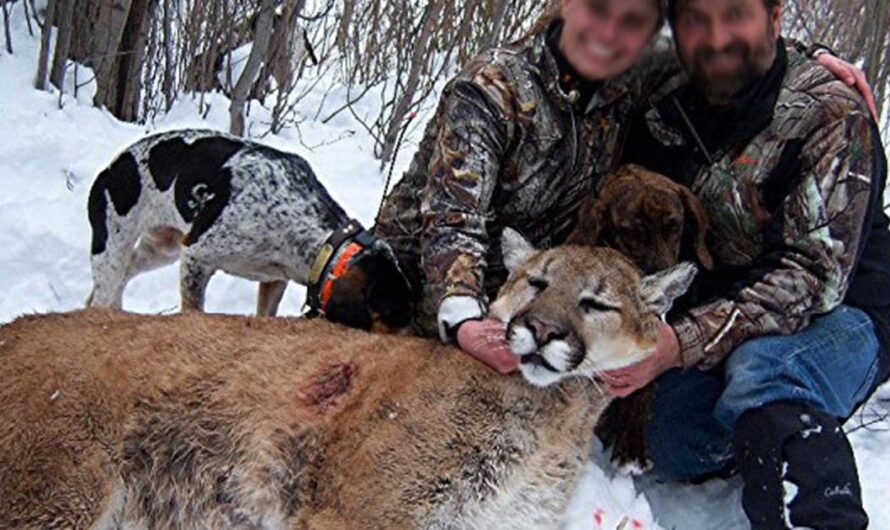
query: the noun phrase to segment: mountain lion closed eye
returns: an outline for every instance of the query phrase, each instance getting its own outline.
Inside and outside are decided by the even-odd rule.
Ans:
[[[514,232],[507,232],[504,244],[511,277],[491,311],[509,324],[512,344],[522,361],[522,376],[500,376],[454,349],[429,340],[369,334],[319,320],[264,319],[196,314],[145,317],[95,308],[69,314],[26,317],[0,329],[0,527],[7,528],[525,528],[552,528],[558,523],[588,455],[594,424],[608,400],[591,379],[597,371],[632,364],[654,349],[658,318],[689,285],[695,270],[688,264],[645,278],[617,251],[570,246],[538,253]]]

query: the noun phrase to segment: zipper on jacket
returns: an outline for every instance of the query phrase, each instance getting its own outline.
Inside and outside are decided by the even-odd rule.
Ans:
[[[580,93],[576,90],[571,90],[567,96],[570,103],[569,108],[569,112],[571,120],[573,145],[573,154],[571,168],[573,175],[577,167],[577,163],[580,149],[580,137],[576,121],[575,104],[580,96]]]
[[[574,145],[573,150],[573,157],[572,159],[571,170],[573,174],[576,170],[579,153],[579,148],[580,140],[577,129],[575,113],[574,110],[570,110],[572,129],[572,136]]]

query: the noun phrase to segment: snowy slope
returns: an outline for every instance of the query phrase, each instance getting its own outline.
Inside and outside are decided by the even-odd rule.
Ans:
[[[13,17],[15,55],[0,52],[0,227],[0,319],[3,323],[27,313],[68,310],[81,307],[91,286],[88,253],[90,234],[86,213],[86,200],[92,180],[120,149],[149,132],[191,126],[227,129],[228,100],[218,94],[206,97],[212,107],[206,119],[200,119],[197,102],[187,99],[178,102],[168,115],[148,126],[121,123],[90,104],[93,88],[89,85],[78,89],[78,98],[39,92],[31,88],[39,42],[24,30],[19,11],[21,3],[15,3]],[[615,529],[626,516],[625,530],[659,528],[683,530],[748,528],[740,508],[739,481],[713,481],[700,486],[679,486],[613,476],[608,465],[601,465],[602,454],[598,448],[570,508],[566,527],[573,529]],[[384,179],[371,152],[372,141],[346,112],[326,125],[308,120],[299,127],[261,141],[306,157],[334,196],[354,217],[369,225],[381,197]],[[874,529],[890,529],[890,431],[890,422],[884,421],[852,434]],[[175,265],[135,279],[124,296],[126,309],[147,313],[173,312],[178,306],[178,275]],[[221,274],[213,279],[208,291],[208,311],[250,314],[254,309],[255,284]],[[890,409],[890,388],[885,388],[862,412],[865,420]],[[291,285],[282,308],[285,314],[297,314],[303,299],[302,289]],[[260,107],[253,107],[248,130],[260,131],[269,114]],[[408,164],[413,146],[409,140],[396,165],[397,176]],[[302,102],[311,119],[321,95]],[[409,139],[416,141],[428,112],[423,113]],[[89,79],[89,73],[81,69],[79,79]],[[337,102],[336,93],[328,101]]]

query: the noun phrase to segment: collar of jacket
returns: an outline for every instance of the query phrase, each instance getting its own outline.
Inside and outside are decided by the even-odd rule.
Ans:
[[[746,143],[773,120],[775,107],[782,89],[787,86],[790,71],[806,59],[805,53],[796,41],[786,41],[780,38],[777,45],[777,57],[769,72],[733,101],[731,107],[738,120],[735,129],[726,139],[723,146],[731,146]],[[689,120],[690,114],[703,110],[694,108],[701,105],[701,97],[687,81],[684,73],[682,84],[654,102],[646,117],[646,121],[653,136],[664,145],[680,146],[690,144],[695,145],[705,159],[713,163],[713,153],[709,153],[693,124]]]
[[[547,42],[547,38],[551,31],[559,31],[563,23],[561,20],[555,20],[546,30],[532,36],[532,40],[530,44],[531,62],[548,93],[557,104],[565,110],[576,110],[576,106],[581,96],[580,92],[573,90],[567,93],[560,84],[561,75],[558,61]],[[604,81],[599,88],[595,90],[589,102],[583,112],[586,114],[596,109],[610,105],[628,94],[627,73],[616,78]]]

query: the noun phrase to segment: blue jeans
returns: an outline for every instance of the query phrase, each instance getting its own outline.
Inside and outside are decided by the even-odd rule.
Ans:
[[[806,404],[839,418],[848,418],[858,405],[867,398],[877,377],[880,348],[872,322],[863,311],[842,305],[832,312],[814,319],[809,327],[794,335],[761,337],[747,342],[734,351],[723,364],[708,372],[695,369],[670,371],[657,378],[647,441],[656,476],[666,480],[688,480],[719,472],[731,464],[733,431],[737,419],[746,411],[777,401],[791,401]]]

